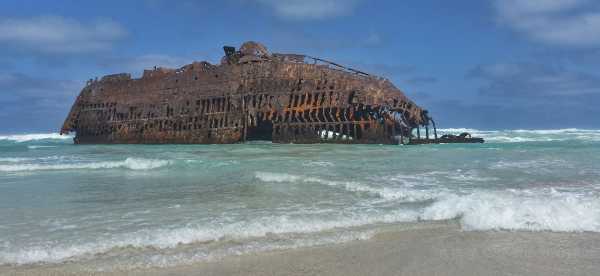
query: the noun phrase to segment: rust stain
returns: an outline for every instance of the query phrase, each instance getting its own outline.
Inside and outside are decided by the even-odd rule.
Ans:
[[[61,129],[61,133],[76,132],[75,142],[83,144],[92,143],[189,143],[208,144],[235,143],[251,140],[269,140],[279,143],[372,143],[392,144],[404,143],[413,137],[413,130],[422,126],[428,127],[432,121],[425,111],[409,99],[388,80],[325,60],[304,55],[269,53],[265,46],[255,42],[245,42],[237,52],[233,47],[224,47],[225,55],[218,66],[205,62],[195,62],[178,69],[156,68],[152,70],[145,70],[141,78],[134,79],[128,74],[107,75],[98,80],[90,80],[78,96]]]

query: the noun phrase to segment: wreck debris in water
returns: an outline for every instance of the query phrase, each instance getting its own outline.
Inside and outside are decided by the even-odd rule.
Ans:
[[[141,78],[134,79],[128,74],[109,75],[97,80],[90,80],[78,96],[61,129],[61,134],[76,131],[75,143],[81,144],[98,143],[177,143],[212,144],[235,143],[253,140],[268,140],[279,143],[345,143],[416,144],[442,142],[437,136],[435,123],[428,113],[409,99],[388,80],[326,60],[305,55],[269,53],[263,45],[255,42],[245,42],[238,51],[233,47],[224,46],[225,55],[218,66],[205,62],[195,62],[178,69],[156,68],[152,70],[145,70]],[[419,132],[423,126],[426,130],[423,138]],[[430,125],[433,125],[433,137],[430,138]]]

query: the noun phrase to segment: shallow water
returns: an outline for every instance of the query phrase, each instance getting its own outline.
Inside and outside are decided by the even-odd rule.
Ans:
[[[228,145],[73,145],[71,139],[52,134],[0,135],[0,265],[42,265],[67,262],[84,264],[92,269],[103,270],[175,265],[249,252],[335,243],[371,237],[382,224],[456,219],[464,230],[583,231],[600,232],[600,130],[562,130],[468,131],[487,140],[486,144],[402,146],[378,145],[286,145],[263,143]],[[446,130],[456,134],[464,129]]]

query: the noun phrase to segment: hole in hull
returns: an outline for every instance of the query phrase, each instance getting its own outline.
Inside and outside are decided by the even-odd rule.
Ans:
[[[262,120],[264,121],[259,121],[257,122],[257,126],[253,127],[249,127],[247,130],[247,135],[246,140],[249,141],[272,141],[273,137],[272,135],[273,131],[273,125],[271,121],[269,120]]]

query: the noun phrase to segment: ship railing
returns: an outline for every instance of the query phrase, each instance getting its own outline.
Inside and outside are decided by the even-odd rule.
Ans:
[[[368,77],[372,77],[372,75],[362,71],[336,63],[331,61],[316,57],[306,55],[292,54],[284,54],[275,53],[273,56],[282,58],[288,62],[303,63],[307,63],[307,64],[311,63],[317,65],[319,64],[326,65],[331,69],[340,71],[353,73],[362,76]]]
[[[371,76],[371,75],[365,72],[358,70],[345,66],[339,64],[334,62],[319,58],[310,56],[304,56],[307,58],[312,60],[315,64],[320,62],[329,65],[333,66],[333,68],[339,69],[343,71],[354,73],[358,75],[367,76]]]

